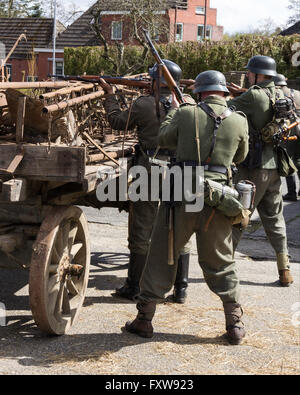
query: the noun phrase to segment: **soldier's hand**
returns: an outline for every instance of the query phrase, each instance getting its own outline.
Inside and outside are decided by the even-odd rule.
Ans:
[[[113,94],[114,92],[113,87],[104,80],[105,79],[100,78],[99,82],[101,86],[104,90],[105,92],[109,94]]]
[[[171,107],[174,108],[179,108],[179,106],[180,106],[178,101],[174,92],[172,92],[172,102]]]
[[[233,97],[239,96],[240,95],[246,91],[248,90],[244,88],[243,88],[232,82],[231,82],[227,84],[227,87]]]

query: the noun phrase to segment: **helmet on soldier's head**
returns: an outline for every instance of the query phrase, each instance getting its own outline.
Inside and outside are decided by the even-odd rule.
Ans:
[[[226,81],[225,77],[221,72],[213,70],[209,70],[201,73],[197,75],[194,86],[193,93],[199,93],[209,91],[220,91],[229,94],[229,92],[226,86]]]
[[[175,63],[169,60],[163,58],[163,62],[169,71],[178,86],[182,75],[182,71],[180,67]],[[153,66],[153,67],[149,69],[149,74],[152,79],[158,79],[159,77],[159,67],[157,63]],[[167,84],[166,80],[164,78],[162,74],[160,81],[161,83],[166,84]]]
[[[274,59],[268,56],[256,55],[251,58],[248,62],[247,66],[245,66],[245,68],[256,74],[260,74],[270,76],[275,76],[277,75],[276,68],[276,63]]]
[[[273,80],[275,84],[275,86],[287,86],[287,84],[285,76],[282,74],[277,74],[277,76],[275,76],[274,75]]]

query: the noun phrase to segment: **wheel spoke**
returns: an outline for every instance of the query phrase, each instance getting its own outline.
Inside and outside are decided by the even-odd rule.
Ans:
[[[83,243],[77,243],[73,245],[70,252],[70,256],[71,262],[83,246]]]
[[[49,265],[49,274],[56,274],[58,269],[58,264],[53,264]]]
[[[70,315],[71,311],[70,305],[70,301],[67,286],[66,288],[66,284],[64,284],[63,293],[62,311],[63,314],[66,315]]]
[[[70,295],[75,296],[79,294],[80,292],[75,284],[73,280],[69,279],[67,282],[67,288],[70,294]]]
[[[62,227],[62,237],[63,249],[64,253],[68,253],[68,245],[70,229],[71,224],[70,221],[67,221]]]
[[[61,255],[59,254],[55,245],[53,247],[51,261],[54,264],[59,264],[60,258],[61,260]]]
[[[68,248],[70,252],[71,250],[71,249],[74,243],[76,235],[77,235],[78,228],[78,224],[77,223],[73,223],[73,225],[71,229],[70,229],[68,241]]]

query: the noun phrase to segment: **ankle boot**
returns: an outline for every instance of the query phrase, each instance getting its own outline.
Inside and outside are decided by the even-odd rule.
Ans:
[[[155,313],[156,307],[156,302],[141,302],[137,304],[138,314],[134,321],[130,321],[125,324],[125,328],[128,332],[136,334],[141,337],[148,338],[153,337],[153,327],[151,322]]]
[[[240,320],[243,314],[243,311],[240,304],[228,302],[229,303],[223,303],[224,310],[226,323],[226,328],[228,340],[230,344],[235,345],[240,344],[242,340],[245,336],[245,331],[243,322]]]
[[[279,276],[279,281],[280,285],[286,287],[290,286],[293,282],[293,278],[290,271],[289,261],[289,257],[288,254],[284,253],[277,253],[277,264]]]
[[[143,271],[145,266],[146,260],[147,255],[141,254],[131,253],[130,258],[128,270],[128,276],[124,285],[120,288],[116,289],[116,295],[130,300],[134,300],[138,296],[140,292],[139,282]]]
[[[176,278],[174,286],[173,297],[173,302],[182,304],[185,302],[186,296],[186,290],[188,286],[188,278],[189,264],[189,260],[190,254],[179,255],[178,264]]]

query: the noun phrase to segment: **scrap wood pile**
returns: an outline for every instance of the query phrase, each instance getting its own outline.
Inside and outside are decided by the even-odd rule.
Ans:
[[[58,146],[85,146],[87,150],[87,164],[93,164],[107,159],[106,150],[110,153],[109,157],[114,159],[131,154],[136,141],[134,131],[118,131],[112,130],[107,120],[103,104],[104,99],[108,96],[99,84],[79,81],[48,81],[44,82],[22,83],[0,83],[0,144],[20,142],[37,145]],[[138,96],[143,93],[143,89],[118,85],[116,92],[122,109],[129,108],[132,101]]]

